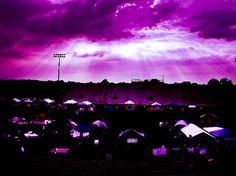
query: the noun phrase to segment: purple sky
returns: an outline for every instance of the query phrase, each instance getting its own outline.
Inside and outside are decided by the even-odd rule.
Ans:
[[[232,62],[236,56],[236,0],[0,0],[0,79],[23,79],[46,80],[57,80],[58,59],[53,57],[53,53],[66,53],[66,58],[61,58],[61,73],[60,78],[65,81],[90,82],[99,82],[106,78],[111,82],[130,82],[132,78],[137,79],[160,79],[164,78],[166,83],[189,81],[206,85],[209,79],[229,78],[236,85],[236,62]]]

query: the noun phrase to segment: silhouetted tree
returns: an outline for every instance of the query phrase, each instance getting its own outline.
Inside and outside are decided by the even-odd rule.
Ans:
[[[105,85],[103,84],[109,84],[108,80],[107,79],[103,79],[105,80],[101,81],[101,84]]]
[[[209,87],[219,87],[220,85],[220,84],[219,80],[215,79],[210,79],[207,84]]]
[[[154,85],[160,84],[160,80],[156,79],[151,79],[150,82],[153,86]]]
[[[148,81],[147,79],[143,81],[144,85],[148,85],[149,83],[149,79]]]
[[[224,87],[232,87],[233,85],[232,81],[226,78],[222,78],[220,81],[220,84]]]

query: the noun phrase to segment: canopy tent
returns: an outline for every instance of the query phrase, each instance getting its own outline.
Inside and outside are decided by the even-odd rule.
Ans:
[[[66,101],[62,104],[77,104],[77,101],[76,101],[72,99]]]
[[[209,132],[210,134],[210,132],[219,131],[223,130],[225,128],[219,127],[204,127],[203,129]]]
[[[178,120],[175,124],[174,127],[179,126],[186,126],[187,125],[186,121],[182,120]]]
[[[118,158],[119,157],[131,159],[138,159],[138,158],[142,159],[146,157],[146,154],[147,148],[145,144],[145,141],[146,137],[144,133],[145,132],[139,131],[133,128],[130,128],[120,132],[118,137],[117,146],[117,151],[113,153],[117,153]]]
[[[71,137],[76,138],[81,138],[81,137],[85,138],[89,138],[90,134],[89,130],[81,131],[77,131],[79,130],[72,129],[70,132]]]
[[[137,130],[133,129],[126,129],[125,131],[121,131],[119,134],[119,137],[123,137],[134,136],[145,137],[145,136],[144,132],[138,132]]]
[[[130,105],[134,105],[135,103],[133,101],[129,100],[124,103],[125,104]]]
[[[160,106],[162,105],[158,102],[154,102],[150,105],[153,106]]]
[[[21,100],[15,97],[14,99],[13,97],[13,101],[19,103],[21,102]]]
[[[24,98],[22,101],[26,103],[32,103],[34,101],[28,98]]]
[[[98,127],[98,128],[107,129],[108,128],[105,122],[104,122],[100,120],[97,120],[92,123],[92,124]]]
[[[82,101],[77,104],[81,105],[92,105],[93,103],[89,101]]]
[[[177,120],[172,127],[171,132],[173,135],[176,135],[179,136],[177,135],[181,133],[181,129],[189,124],[184,120],[180,119],[182,120]]]
[[[188,108],[196,108],[198,106],[194,104],[190,104],[189,103]]]
[[[127,111],[131,111],[135,110],[136,106],[135,108],[135,103],[133,101],[129,100],[125,102],[124,101],[125,107],[125,108]]]
[[[219,136],[224,137],[229,136],[231,135],[231,131],[230,130],[219,126],[220,125],[218,116],[214,114],[204,114],[200,116],[200,124],[203,129],[211,134],[215,136]]]
[[[219,126],[219,119],[217,115],[213,114],[204,114],[200,116],[200,126],[203,127],[210,127]]]
[[[226,137],[231,135],[231,131],[229,129],[220,127],[204,127],[203,129],[207,131],[211,134],[215,136],[217,136]]]
[[[187,138],[191,138],[203,133],[207,134],[208,135],[213,138],[214,138],[216,137],[212,135],[208,132],[203,129],[192,123],[188,124],[190,125],[184,126],[185,127],[181,128],[181,131],[185,134]]]
[[[144,132],[139,132],[134,129],[128,129],[124,131],[122,131],[120,132],[119,137],[121,138],[125,138],[126,142],[126,143],[130,144],[134,143],[132,144],[139,143],[141,138],[142,140],[145,136]]]
[[[90,136],[90,132],[91,132],[96,129],[95,128],[93,125],[87,124],[78,124],[71,120],[69,120],[69,121],[71,125],[72,127],[73,125],[73,129],[70,130],[70,135],[74,138],[81,138],[81,137],[85,138],[89,138]]]
[[[50,104],[50,103],[54,103],[55,101],[51,99],[47,98],[44,98],[43,101]]]

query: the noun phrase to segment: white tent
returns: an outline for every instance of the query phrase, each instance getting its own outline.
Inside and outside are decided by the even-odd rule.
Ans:
[[[22,101],[21,100],[17,98],[13,98],[13,102],[14,101],[18,103]]]
[[[107,129],[108,128],[105,122],[104,122],[100,120],[97,120],[92,123],[92,124],[100,128]]]
[[[64,104],[76,104],[78,102],[72,99],[69,100],[65,101]]]
[[[209,132],[209,133],[212,132],[223,130],[225,128],[219,127],[204,127],[203,129]]]
[[[91,105],[93,103],[89,101],[83,101],[78,103],[80,105]]]
[[[48,103],[52,103],[55,102],[55,101],[48,98],[44,98],[44,101]]]
[[[133,101],[129,100],[124,103],[125,104],[135,104]]]
[[[188,138],[194,137],[200,134],[204,133],[214,138],[216,137],[212,135],[206,131],[194,124],[190,123],[190,124],[182,128],[181,130],[186,136]]]
[[[205,130],[211,134],[215,136],[222,136],[226,137],[230,135],[231,133],[231,131],[229,129],[220,127],[204,127],[203,129]]]
[[[28,98],[24,98],[23,101],[24,102],[28,103],[32,103],[33,101],[32,100]]]
[[[175,123],[174,127],[181,125],[183,126],[187,126],[187,125],[186,121],[182,120],[179,120]]]
[[[137,135],[142,137],[146,137],[145,136],[144,132],[138,132],[137,130],[133,129],[126,129],[125,131],[121,131],[119,134],[119,138],[120,137],[126,136],[127,133],[132,132]]]
[[[161,104],[157,102],[154,102],[150,105],[153,106],[161,106]]]

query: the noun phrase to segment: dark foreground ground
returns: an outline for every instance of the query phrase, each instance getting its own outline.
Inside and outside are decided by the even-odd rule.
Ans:
[[[1,156],[1,175],[30,175],[34,176],[51,175],[59,176],[70,175],[76,175],[80,176],[89,175],[100,176],[104,175],[111,176],[119,175],[140,176],[173,175],[189,175],[193,176],[208,175],[234,175],[236,166],[234,161],[235,157],[235,153],[229,153],[225,152],[222,157],[212,162],[207,162],[207,161],[194,158],[178,158],[163,156],[155,158],[143,159],[133,159],[121,158],[117,159],[79,158],[79,157],[62,154],[40,155],[33,155]]]

